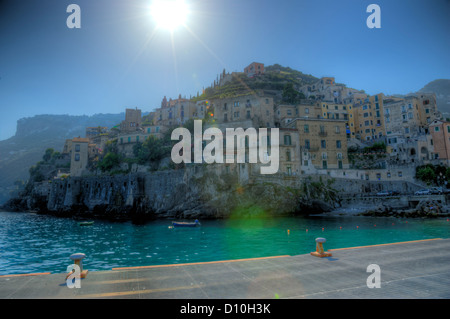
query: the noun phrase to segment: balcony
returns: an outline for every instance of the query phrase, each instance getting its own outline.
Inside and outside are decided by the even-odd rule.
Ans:
[[[320,132],[317,134],[321,137],[327,137],[327,132]]]

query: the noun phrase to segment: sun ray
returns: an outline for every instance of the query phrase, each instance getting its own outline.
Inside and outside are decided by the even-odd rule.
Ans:
[[[206,44],[185,24],[183,24],[183,27],[199,42],[214,58],[223,66],[221,67],[225,67],[225,64],[222,59],[217,56]]]
[[[145,37],[145,40],[137,52],[134,58],[128,65],[124,72],[121,78],[124,79],[136,63],[137,61],[144,52],[147,47],[148,47],[155,35],[158,30],[158,29],[157,25],[151,32],[149,36]]]
[[[172,52],[174,63],[175,80],[176,84],[177,92],[179,92],[178,74],[178,70],[176,54],[175,45],[173,34],[173,32],[171,32],[171,36]]]

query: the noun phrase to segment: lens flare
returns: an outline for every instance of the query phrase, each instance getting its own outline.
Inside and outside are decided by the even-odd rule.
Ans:
[[[189,12],[188,8],[186,4],[183,0],[154,0],[150,8],[150,12],[158,27],[171,31],[175,30],[176,28],[185,24]]]

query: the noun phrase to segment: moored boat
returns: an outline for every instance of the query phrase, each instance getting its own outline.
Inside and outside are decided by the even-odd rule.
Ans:
[[[196,227],[201,225],[198,220],[193,221],[195,222],[172,222],[172,225],[175,227]]]
[[[79,225],[82,226],[90,226],[94,224],[94,221],[86,221],[84,222],[80,222]]]

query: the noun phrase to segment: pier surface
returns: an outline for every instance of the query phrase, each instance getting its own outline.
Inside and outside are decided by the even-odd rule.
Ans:
[[[320,258],[309,255],[285,256],[175,265],[119,268],[108,271],[90,271],[86,278],[81,280],[81,288],[68,288],[65,281],[65,274],[45,274],[0,276],[0,299],[69,298],[118,298],[201,299],[207,298],[224,299],[324,298],[446,298],[450,298],[450,238],[418,241],[330,250],[332,257]],[[368,288],[366,279],[373,274],[367,271],[367,267],[372,264],[377,264],[380,268],[381,288]]]

